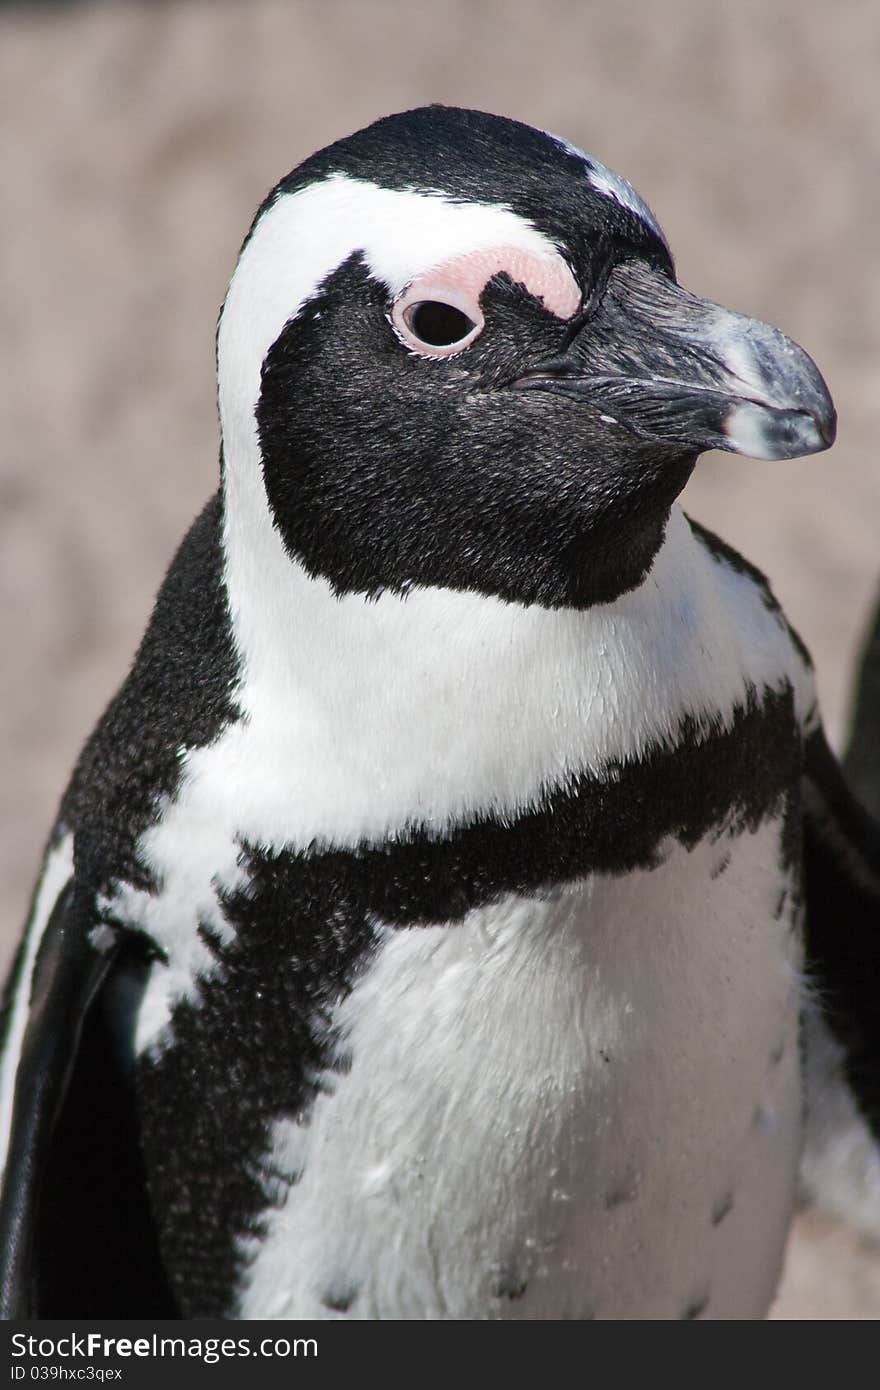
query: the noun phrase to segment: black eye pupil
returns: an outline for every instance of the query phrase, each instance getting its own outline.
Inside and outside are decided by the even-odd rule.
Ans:
[[[439,301],[423,301],[413,305],[407,316],[410,328],[418,338],[429,345],[438,347],[451,345],[461,340],[475,327],[474,323],[465,313],[453,306]]]

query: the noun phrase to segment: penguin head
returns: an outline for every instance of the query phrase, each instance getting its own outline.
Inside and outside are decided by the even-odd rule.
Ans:
[[[563,140],[514,121],[473,111],[430,107],[388,117],[310,157],[274,189],[258,212],[239,259],[218,327],[218,370],[227,508],[266,508],[289,557],[342,593],[406,593],[413,585],[468,589],[518,603],[582,607],[611,600],[642,582],[663,539],[668,513],[702,450],[718,448],[769,459],[812,453],[832,443],[835,414],[825,385],[810,357],[776,330],[698,298],[677,285],[670,251],[652,212],[626,181]]]

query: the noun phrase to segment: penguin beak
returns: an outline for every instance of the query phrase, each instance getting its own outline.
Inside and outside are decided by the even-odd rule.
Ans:
[[[572,398],[597,409],[609,424],[617,424],[646,442],[657,441],[699,452],[714,448],[766,459],[791,458],[822,451],[834,442],[837,418],[828,389],[814,362],[799,346],[772,327],[693,296],[660,271],[643,262],[630,261],[616,267],[600,300],[578,317],[562,354],[537,364],[511,383],[518,390],[540,389]]]

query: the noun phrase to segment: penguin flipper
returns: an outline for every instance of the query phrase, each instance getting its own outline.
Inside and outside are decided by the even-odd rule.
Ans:
[[[132,1092],[105,1004],[112,989],[128,974],[131,949],[121,934],[95,923],[89,900],[71,875],[58,892],[37,944],[27,934],[9,987],[3,1077],[8,1140],[0,1204],[0,1317],[176,1316],[157,1254],[138,1147]],[[39,895],[28,933],[35,933],[40,916]]]
[[[26,1023],[19,1039],[7,1039],[7,1047],[17,1047],[18,1057],[10,1059],[14,1074],[8,1142],[0,1209],[0,1317],[7,1318],[33,1316],[34,1251],[39,1203],[52,1137],[72,1077],[85,1016],[109,969],[116,950],[97,951],[89,944],[73,878],[59,892],[37,949],[31,973],[20,966],[18,974],[30,973],[30,981],[18,978],[17,990],[29,989]]]
[[[880,1238],[880,828],[854,795],[821,730],[808,739],[804,780],[804,855],[806,968],[810,990],[804,1020],[807,1101],[802,1175],[808,1195],[868,1233]]]

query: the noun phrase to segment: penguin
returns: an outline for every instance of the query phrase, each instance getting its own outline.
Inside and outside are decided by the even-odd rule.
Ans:
[[[852,794],[823,736],[810,659],[758,570],[681,511],[678,500],[701,452],[713,448],[770,460],[813,453],[833,443],[835,410],[815,363],[782,333],[685,291],[658,220],[628,182],[566,141],[508,118],[436,105],[386,117],[308,158],[269,193],[248,233],[217,325],[221,482],[174,558],[131,670],[85,747],[63,798],[5,999],[0,1104],[3,1315],[343,1319],[751,1318],[763,1316],[773,1298],[807,1142],[813,1083],[824,1107],[812,1173],[817,1188],[842,1183],[834,1135],[861,1150],[860,1220],[880,1213],[877,979],[880,831]]]

